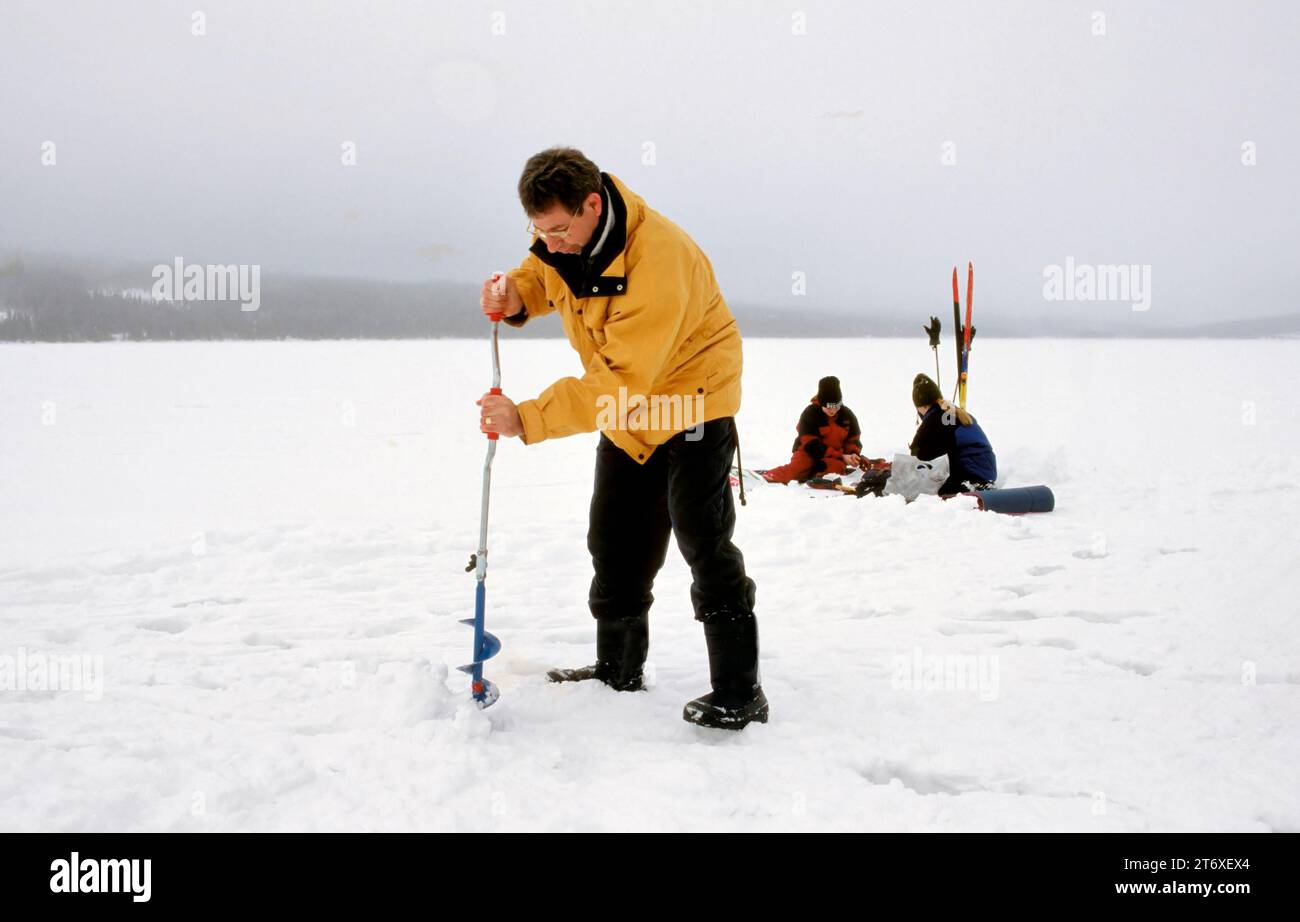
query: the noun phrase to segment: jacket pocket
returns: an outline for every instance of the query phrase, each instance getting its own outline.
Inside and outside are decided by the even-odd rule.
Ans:
[[[593,298],[591,299],[581,299],[576,302],[575,312],[578,316],[589,337],[598,348],[603,348],[607,341],[605,325],[610,298]]]

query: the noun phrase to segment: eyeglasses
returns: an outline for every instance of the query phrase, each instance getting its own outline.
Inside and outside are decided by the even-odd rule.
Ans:
[[[569,224],[558,230],[552,231],[544,231],[538,228],[530,221],[527,228],[528,232],[533,236],[543,239],[567,240],[571,233],[573,221],[571,220]],[[577,212],[570,216],[575,219],[583,214],[583,208],[580,206]]]
[[[836,412],[840,409],[842,404],[839,401],[834,403],[826,403],[822,405],[825,410],[832,412]]]

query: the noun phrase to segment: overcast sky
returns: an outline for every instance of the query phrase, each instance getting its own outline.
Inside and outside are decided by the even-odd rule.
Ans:
[[[478,280],[495,268],[516,265],[529,242],[514,186],[527,156],[554,143],[573,144],[686,229],[709,254],[728,300],[798,309],[943,310],[953,264],[976,261],[978,302],[1019,316],[1078,310],[1126,313],[1128,305],[1045,302],[1043,267],[1065,262],[1151,265],[1151,319],[1180,323],[1294,312],[1300,231],[1299,4],[1196,2],[566,2],[301,2],[4,0],[0,7],[0,262],[16,250],[159,262],[174,258],[376,278]],[[793,272],[806,272],[807,295],[791,294]],[[343,142],[356,143],[357,165],[341,164]],[[205,13],[206,35],[193,35],[195,8]],[[54,142],[55,166],[41,164],[44,142]],[[1242,164],[1245,142],[1255,143],[1256,165]]]

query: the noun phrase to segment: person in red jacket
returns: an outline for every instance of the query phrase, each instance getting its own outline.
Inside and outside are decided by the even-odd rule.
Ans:
[[[824,474],[842,474],[861,463],[861,430],[855,415],[843,402],[839,379],[833,375],[819,380],[817,393],[800,416],[791,460],[787,464],[761,473],[765,480],[775,483],[802,482]]]

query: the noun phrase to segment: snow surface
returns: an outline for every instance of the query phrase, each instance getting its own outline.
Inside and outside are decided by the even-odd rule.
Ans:
[[[1018,519],[974,511],[969,501],[857,499],[770,485],[753,491],[736,535],[758,589],[763,679],[773,720],[737,735],[691,727],[679,718],[684,701],[708,689],[703,629],[690,617],[687,570],[674,548],[656,587],[648,693],[545,684],[545,668],[592,661],[595,631],[584,601],[591,567],[584,546],[594,435],[530,447],[504,440],[495,465],[487,621],[505,648],[486,668],[503,697],[487,712],[471,707],[457,664],[468,658],[474,578],[463,569],[476,543],[483,443],[472,402],[488,385],[487,342],[0,345],[0,678],[7,656],[11,686],[0,695],[0,830],[542,830],[1300,830],[1300,631],[1295,588],[1300,436],[1289,394],[1300,342],[975,341],[970,401],[997,450],[1003,483],[1052,485],[1057,512]],[[741,431],[747,467],[784,462],[796,419],[821,374],[838,373],[874,456],[901,450],[911,436],[910,378],[934,365],[918,326],[917,341],[748,341]],[[566,342],[513,340],[506,331],[502,349],[506,393],[520,400],[579,367]],[[14,688],[19,657],[103,658],[102,690]],[[979,687],[933,687],[934,665],[976,664]]]

